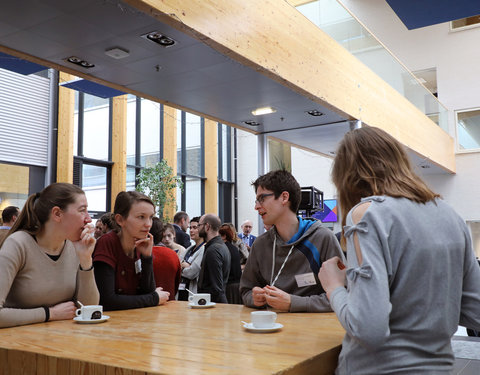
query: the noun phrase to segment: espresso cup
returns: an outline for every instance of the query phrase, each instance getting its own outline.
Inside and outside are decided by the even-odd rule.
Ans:
[[[271,328],[274,326],[277,316],[276,312],[270,311],[254,311],[252,312],[251,313],[251,322],[254,328]]]
[[[80,308],[76,310],[76,316],[81,316],[82,320],[94,320],[101,319],[103,310],[101,305],[85,305],[80,307]]]
[[[194,294],[189,296],[189,302],[194,305],[201,306],[202,306],[206,305],[210,303],[210,294],[206,293],[200,293],[198,294]]]

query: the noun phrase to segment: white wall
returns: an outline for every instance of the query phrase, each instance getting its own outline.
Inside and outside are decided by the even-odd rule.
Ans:
[[[341,0],[363,24],[379,39],[412,71],[433,68],[437,68],[437,77],[438,97],[441,103],[445,105],[449,112],[449,134],[455,138],[455,128],[454,111],[472,108],[480,107],[480,51],[477,47],[480,36],[480,27],[462,31],[451,32],[449,28],[449,22],[413,30],[408,30],[391,9],[385,0]],[[457,175],[429,175],[423,177],[434,190],[442,194],[447,201],[456,208],[460,215],[466,220],[480,220],[480,197],[478,184],[480,173],[480,153],[471,153],[467,154],[457,154],[456,159]]]

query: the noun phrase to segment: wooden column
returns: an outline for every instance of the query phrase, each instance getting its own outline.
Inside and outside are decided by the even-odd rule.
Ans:
[[[205,213],[211,213],[218,214],[218,183],[217,179],[218,175],[218,133],[217,122],[205,118],[205,175],[206,179],[205,184]]]
[[[61,86],[60,85],[59,90],[58,117],[58,128],[57,151],[57,182],[64,182],[73,183],[73,163],[74,129],[74,111],[75,91]],[[72,80],[75,76],[61,72],[60,73],[60,82]]]
[[[176,174],[177,170],[177,109],[164,105],[164,120],[163,157],[167,162],[169,166],[173,168],[173,173]],[[175,201],[169,202],[164,209],[164,217],[173,222],[173,217],[177,210],[178,205],[176,199]],[[176,190],[173,195],[176,197]]]
[[[127,128],[127,95],[124,95],[113,98],[112,119],[112,160],[114,163],[112,169],[112,175],[111,206],[113,211],[115,199],[118,193],[126,189],[126,168]]]

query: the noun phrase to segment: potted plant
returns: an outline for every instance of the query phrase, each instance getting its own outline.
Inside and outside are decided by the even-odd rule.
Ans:
[[[149,197],[156,206],[156,212],[159,218],[163,219],[164,222],[170,222],[172,218],[163,216],[166,214],[165,206],[170,202],[175,201],[175,190],[177,186],[183,191],[183,184],[180,177],[179,177],[173,173],[173,169],[168,165],[166,160],[161,160],[161,161],[150,167],[143,168],[137,176],[138,185],[137,185],[136,190],[143,193]]]

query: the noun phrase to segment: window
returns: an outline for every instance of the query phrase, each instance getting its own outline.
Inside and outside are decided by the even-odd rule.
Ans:
[[[450,22],[450,27],[451,31],[458,31],[472,28],[480,26],[480,15],[477,15],[473,16],[456,20]]]
[[[232,176],[232,130],[230,126],[218,123],[218,180],[219,188],[218,186],[219,196],[219,216],[222,222],[232,222],[233,211],[232,207],[234,183]]]
[[[472,109],[474,110],[458,111],[456,112],[457,126],[457,138],[458,150],[461,151],[471,150],[480,151],[480,109]]]
[[[94,217],[98,217],[102,214],[111,210],[111,169],[113,164],[111,160],[112,106],[112,100],[97,97],[76,91],[75,98],[74,129],[74,170],[73,183],[79,186],[85,191],[89,207],[89,211]]]
[[[183,184],[183,192],[177,188],[177,199],[178,209],[187,212],[190,217],[199,216],[204,213],[204,147],[204,119],[196,115],[181,111],[177,111],[177,174],[181,177]]]

